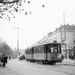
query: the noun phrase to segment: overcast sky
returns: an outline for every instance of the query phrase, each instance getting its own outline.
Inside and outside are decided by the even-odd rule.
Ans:
[[[65,12],[65,24],[67,24],[67,23],[71,25],[71,24],[75,24],[75,0],[29,0],[30,2],[30,4],[26,3],[28,2],[28,0],[26,0],[26,2],[22,7],[29,13],[26,16],[24,12],[20,13],[18,13],[17,12],[16,17],[15,19],[11,19],[11,21],[1,20],[0,18],[0,24],[2,28],[1,27],[0,35],[1,33],[0,37],[2,37],[7,43],[8,44],[13,48],[17,47],[17,31],[16,27],[17,27],[21,28],[19,30],[19,48],[22,49],[28,47],[32,45],[43,38],[46,35],[50,32],[53,32],[56,28],[60,27],[61,23],[62,25],[64,24],[63,19],[63,12]],[[42,7],[42,5],[45,5],[45,7]],[[30,10],[31,12],[31,14],[29,14]],[[14,31],[13,29],[14,27]],[[2,32],[3,30],[3,34]]]

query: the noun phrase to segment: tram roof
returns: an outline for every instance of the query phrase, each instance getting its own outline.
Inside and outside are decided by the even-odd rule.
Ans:
[[[33,47],[36,46],[48,44],[62,44],[60,43],[56,43],[50,42],[52,43],[38,43],[34,45],[33,46]]]

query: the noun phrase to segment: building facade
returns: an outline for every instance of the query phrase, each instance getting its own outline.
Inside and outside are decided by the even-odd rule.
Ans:
[[[75,50],[74,52],[75,44],[75,25],[70,25],[66,24],[68,25],[62,25],[53,32],[51,32],[40,41],[38,42],[41,43],[45,43],[54,42],[61,43],[62,54],[63,54],[66,59],[69,59],[67,58],[72,59],[73,59],[73,58],[75,55]]]

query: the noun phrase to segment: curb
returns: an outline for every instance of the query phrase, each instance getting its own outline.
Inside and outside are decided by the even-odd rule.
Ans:
[[[63,65],[74,66],[75,66],[75,64],[72,64],[62,63]]]
[[[74,66],[75,66],[75,60],[63,60],[62,63],[63,65]]]

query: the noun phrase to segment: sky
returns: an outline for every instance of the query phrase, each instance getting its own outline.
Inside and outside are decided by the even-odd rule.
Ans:
[[[16,15],[15,13],[16,17],[15,19],[11,19],[11,21],[4,20],[0,19],[0,36],[4,42],[5,40],[6,42],[10,47],[14,49],[15,48],[17,47],[17,27],[19,27],[19,47],[20,49],[24,49],[28,47],[33,45],[34,44],[38,41],[40,40],[50,32],[52,32],[57,28],[59,28],[61,24],[64,25],[64,19],[63,19],[65,15],[65,24],[67,24],[67,23],[71,25],[74,24],[75,24],[75,0],[27,0],[25,1],[27,2],[20,8],[24,8],[28,13],[27,15],[26,16],[24,12],[20,13],[16,13]],[[27,3],[29,1],[30,1],[30,4]],[[31,14],[29,14],[30,10],[31,12]],[[45,5],[43,8],[42,5]],[[63,12],[65,13],[63,16]]]

